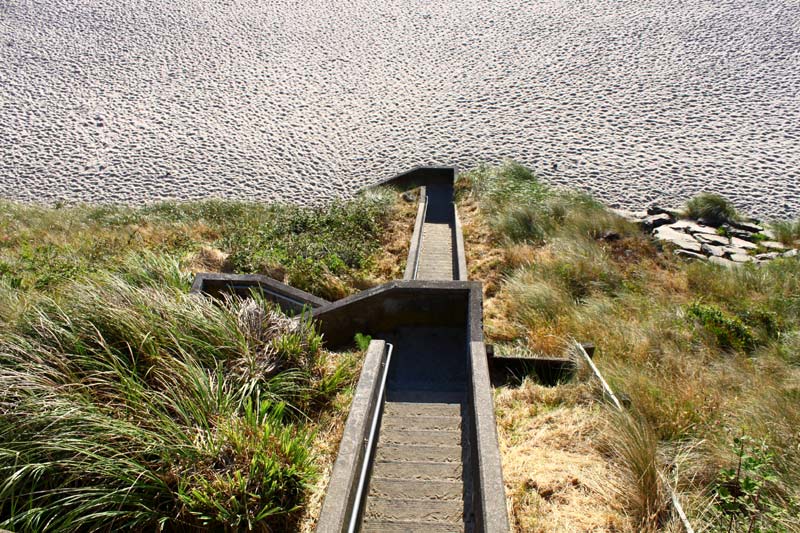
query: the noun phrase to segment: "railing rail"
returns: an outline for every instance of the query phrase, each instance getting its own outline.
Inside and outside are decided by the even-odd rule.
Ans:
[[[348,529],[348,533],[353,533],[357,530],[362,507],[364,499],[364,493],[376,442],[375,440],[377,429],[385,398],[386,385],[393,349],[393,344],[387,342],[388,351],[384,366],[369,433],[366,446],[366,451],[363,460],[356,493],[350,518]]]
[[[422,247],[424,236],[424,227],[425,221],[427,217],[427,212],[429,203],[429,199],[426,191],[424,200],[425,204],[424,209],[422,215],[422,224],[420,227],[417,244],[417,251],[414,266],[412,279],[416,280],[417,278],[422,251]]]

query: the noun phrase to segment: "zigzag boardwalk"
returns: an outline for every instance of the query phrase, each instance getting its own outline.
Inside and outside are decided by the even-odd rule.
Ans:
[[[471,494],[466,431],[466,376],[463,369],[449,368],[441,361],[459,361],[466,350],[465,331],[452,328],[407,328],[395,340],[397,357],[404,360],[390,371],[390,378],[363,516],[362,532],[416,531],[423,532],[459,532],[472,530]],[[437,184],[427,186],[428,203],[424,223],[415,280],[454,280],[457,276],[454,239],[454,210],[452,185]]]

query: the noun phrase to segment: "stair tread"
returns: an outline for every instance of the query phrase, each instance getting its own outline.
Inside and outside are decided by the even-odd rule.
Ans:
[[[389,461],[398,462],[406,461],[421,462],[444,463],[461,463],[462,446],[409,446],[387,445],[379,445],[376,454],[376,461],[381,462]]]
[[[438,524],[427,522],[395,521],[366,520],[361,529],[361,533],[391,533],[395,532],[418,533],[451,533],[462,532],[466,529],[460,524],[450,524],[446,523]]]
[[[369,498],[400,499],[408,500],[419,499],[463,501],[463,483],[452,480],[422,480],[373,477],[370,483]]]
[[[463,528],[464,514],[463,501],[447,500],[417,499],[407,499],[371,497],[367,501],[367,506],[365,512],[365,521],[372,519],[387,521],[404,521],[428,523],[445,523],[460,524]]]
[[[414,417],[385,417],[381,425],[382,429],[407,430],[431,430],[454,431],[460,431],[462,421],[460,417],[424,417],[420,416]]]
[[[461,431],[456,431],[404,429],[385,428],[381,430],[380,439],[381,444],[388,445],[394,445],[439,446],[443,445],[450,446],[462,446],[462,435]]]
[[[372,476],[376,477],[411,480],[427,480],[444,481],[448,480],[462,482],[463,465],[459,462],[435,462],[413,461],[376,461],[373,466]]]
[[[460,417],[462,408],[461,403],[423,402],[403,402],[389,401],[385,403],[384,412],[384,416],[389,415],[412,416],[416,415],[425,416],[451,416]]]

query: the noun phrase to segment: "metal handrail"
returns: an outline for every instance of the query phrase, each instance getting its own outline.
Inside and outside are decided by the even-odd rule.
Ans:
[[[427,217],[427,211],[429,203],[429,198],[426,189],[425,202],[425,206],[423,212],[422,220],[422,224],[420,227],[420,232],[418,238],[417,248],[417,252],[415,260],[415,264],[412,279],[416,281],[418,272],[420,260],[422,252],[422,244],[424,237],[424,227],[425,221]]]
[[[385,390],[393,349],[393,344],[387,342],[388,350],[382,378],[374,411],[372,422],[368,439],[360,476],[348,529],[348,533],[355,533],[358,523],[363,497],[363,493],[366,483],[367,475],[375,441],[375,437],[385,395]]]

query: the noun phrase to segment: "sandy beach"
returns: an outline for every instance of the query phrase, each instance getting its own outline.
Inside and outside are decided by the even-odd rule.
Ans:
[[[536,169],[547,181],[586,189],[613,206],[639,208],[652,202],[675,206],[701,190],[723,193],[742,210],[763,217],[800,216],[800,1],[745,0],[458,1],[433,2],[197,0],[3,0],[0,4],[0,197],[29,201],[145,202],[168,198],[191,199],[213,196],[308,203],[351,194],[358,188],[420,164],[473,165],[513,158]]]

